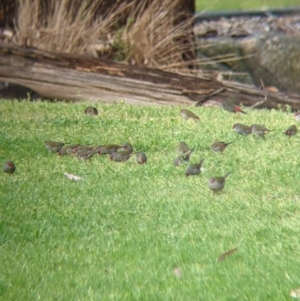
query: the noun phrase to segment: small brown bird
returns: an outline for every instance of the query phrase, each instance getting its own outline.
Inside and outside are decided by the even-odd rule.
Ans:
[[[190,154],[194,151],[195,147],[191,149],[188,146],[185,142],[180,142],[177,148],[177,153],[182,156],[184,156],[188,154]]]
[[[7,173],[11,174],[15,172],[16,168],[13,162],[12,161],[8,161],[4,164],[3,169],[3,170],[6,174]]]
[[[195,148],[194,146],[189,152],[182,156],[183,161],[188,162],[190,161],[190,157],[193,152],[194,152]]]
[[[66,143],[51,141],[45,141],[44,143],[47,150],[51,152],[58,153]]]
[[[200,174],[201,170],[202,162],[203,164],[204,159],[201,159],[199,163],[189,165],[186,170],[185,175],[186,173],[186,177],[193,175],[197,175]]]
[[[94,107],[90,106],[86,108],[84,112],[85,112],[86,115],[93,116],[97,116],[98,114],[98,110]]]
[[[75,148],[73,148],[73,154],[77,154],[78,150],[80,153],[80,151],[93,150],[97,147],[90,145],[79,145]]]
[[[271,131],[273,131],[266,128],[267,127],[258,124],[254,124],[252,125],[251,126],[251,133],[256,135],[260,137],[264,137],[265,135],[265,133],[267,133]]]
[[[225,181],[228,176],[230,173],[230,172],[225,175],[226,176],[214,177],[209,179],[208,184],[209,189],[210,189],[215,192],[222,191],[225,185]]]
[[[215,141],[215,142],[211,144],[211,150],[215,152],[223,152],[229,144],[231,144],[234,142],[230,142],[226,143],[221,141]]]
[[[145,153],[140,151],[141,152],[137,152],[136,155],[136,162],[139,164],[145,164],[147,161],[147,157]]]
[[[227,102],[226,102],[223,100],[218,100],[218,102],[222,109],[232,113],[237,113],[248,114],[244,111],[243,111],[241,107],[233,103]]]
[[[193,119],[195,121],[200,121],[200,119],[197,115],[190,111],[186,109],[182,109],[180,112],[181,117],[186,120],[191,119]]]
[[[95,152],[86,151],[82,151],[77,153],[77,158],[80,160],[90,160],[95,153]]]
[[[296,135],[297,133],[297,127],[294,125],[290,126],[284,133],[286,133],[284,134],[290,137]]]
[[[183,154],[177,157],[174,161],[174,166],[178,166],[185,162],[189,162],[190,160],[191,155],[195,149],[195,147],[193,147],[193,148],[188,151],[190,152],[187,152],[187,153],[183,155]]]
[[[58,155],[62,156],[63,155],[72,154],[77,147],[81,145],[80,144],[77,144],[73,145],[64,145],[58,153]]]
[[[238,123],[236,123],[232,128],[237,134],[242,135],[247,135],[251,134],[251,127],[249,126]]]
[[[126,161],[131,157],[132,153],[127,151],[119,151],[117,152],[111,153],[110,156],[110,160],[113,161],[120,162],[124,162]]]
[[[184,162],[182,156],[178,156],[174,161],[174,166],[176,167],[180,165]]]
[[[90,160],[92,157],[96,152],[97,147],[95,147],[89,146],[91,147],[86,146],[88,147],[84,147],[78,148],[76,150],[76,157],[81,160]]]
[[[239,249],[236,248],[234,248],[226,252],[221,254],[218,258],[218,262],[220,262],[224,261],[227,257],[233,254]]]
[[[297,122],[300,122],[300,112],[298,112],[294,114],[294,117]]]
[[[133,148],[131,144],[129,143],[124,143],[123,145],[122,143],[121,149],[122,147],[124,151],[130,153],[130,155],[133,151]]]
[[[99,155],[111,154],[112,153],[117,152],[121,147],[122,149],[122,146],[114,144],[110,144],[112,145],[107,145],[99,146],[96,151]]]

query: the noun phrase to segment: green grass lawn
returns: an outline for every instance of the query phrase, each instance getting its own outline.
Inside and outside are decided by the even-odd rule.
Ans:
[[[179,115],[180,107],[157,107],[98,104],[99,116],[95,118],[82,114],[87,103],[74,104],[0,101],[0,156],[2,164],[9,159],[15,162],[18,171],[12,175],[0,173],[1,254],[0,259],[0,300],[164,300],[291,300],[289,294],[292,289],[300,287],[299,273],[300,257],[300,164],[299,157],[300,135],[288,139],[282,132],[290,125],[295,123],[292,114],[274,110],[248,111],[247,115],[238,116],[216,108],[190,108],[202,118],[199,123],[182,121]],[[94,156],[90,162],[80,161],[71,156],[60,157],[47,152],[44,146],[44,140],[99,144],[131,142],[136,150],[143,150],[148,156],[148,164],[139,166],[132,157],[127,163],[111,162],[107,156]],[[191,158],[192,163],[205,158],[202,175],[185,178],[185,165],[174,168],[173,161],[177,155],[175,150],[180,140],[197,148]],[[260,123],[274,130],[264,139],[252,136],[239,136],[230,129],[236,121],[247,124]],[[228,170],[232,172],[222,193],[214,194],[207,187],[208,177],[225,174]],[[221,154],[211,152],[208,148],[215,138],[233,143]],[[217,262],[218,255],[235,247],[239,250],[221,262]],[[70,181],[63,175],[65,171],[82,177],[82,181]],[[174,275],[174,267],[182,271],[180,279]]]
[[[255,0],[248,1],[243,0],[239,1],[233,0],[228,0],[224,1],[220,0],[211,1],[207,0],[196,0],[196,7],[197,11],[208,10],[228,10],[251,9],[276,8],[300,6],[299,0],[261,0],[263,1]]]

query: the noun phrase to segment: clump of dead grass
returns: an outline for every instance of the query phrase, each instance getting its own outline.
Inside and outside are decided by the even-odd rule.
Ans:
[[[16,19],[16,33],[14,41],[17,45],[37,48],[51,52],[93,56],[145,65],[162,69],[174,71],[187,70],[189,62],[182,56],[187,52],[193,53],[194,45],[192,29],[193,17],[188,18],[181,12],[175,10],[181,0],[155,0],[150,3],[138,0],[119,2],[106,13],[101,15],[95,13],[103,0],[96,1],[52,0],[46,2],[42,0],[18,0],[19,10]],[[127,21],[123,22],[125,14]],[[186,19],[182,22],[176,22],[176,21]]]
[[[146,9],[141,9],[142,14],[136,14],[136,19],[125,28],[123,37],[131,47],[131,57],[135,60],[137,64],[145,64],[162,69],[175,71],[178,69],[187,69],[189,62],[183,58],[184,53],[193,52],[194,47],[193,32],[193,17],[186,17],[184,12],[179,12],[175,9],[179,4],[180,0],[168,1],[155,0]],[[179,23],[177,22],[185,18],[185,21]]]
[[[111,7],[111,10],[104,15],[95,17],[95,13],[100,5],[100,1],[82,1],[81,4],[73,0],[61,0],[63,1],[50,0],[46,2],[42,0],[18,0],[19,4],[19,8],[16,23],[16,32],[15,41],[18,45],[30,47],[34,47],[51,52],[62,53],[69,53],[81,55],[91,55],[91,47],[97,40],[106,39],[107,35],[118,21],[122,13],[127,8],[126,4]]]

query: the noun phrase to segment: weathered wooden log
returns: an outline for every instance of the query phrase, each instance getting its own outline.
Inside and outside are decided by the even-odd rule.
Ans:
[[[217,77],[213,74],[204,78],[187,76],[139,66],[128,65],[115,62],[62,54],[52,54],[34,49],[22,48],[11,45],[0,43],[0,81],[23,85],[30,88],[46,98],[70,101],[78,101],[83,100],[113,102],[123,100],[128,103],[135,104],[181,104],[190,105],[194,104],[201,105],[217,98],[230,98],[233,102],[251,106],[277,108],[278,104],[291,106],[293,110],[300,110],[300,96],[268,92],[264,90],[259,90],[254,87],[223,80],[221,76]]]
[[[0,80],[28,87],[45,97],[52,99],[57,99],[69,101],[86,100],[112,102],[122,100],[129,103],[138,104],[144,103],[151,104],[192,104],[191,99],[182,91],[197,90],[198,95],[204,96],[212,92],[220,86],[216,83],[213,83],[195,78],[183,76],[176,74],[150,68],[128,65],[109,61],[59,54],[51,54],[34,49],[22,48],[5,44],[0,44]]]

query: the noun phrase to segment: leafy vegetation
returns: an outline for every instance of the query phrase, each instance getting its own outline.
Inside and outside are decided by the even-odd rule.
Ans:
[[[300,177],[299,172],[299,136],[288,138],[282,132],[295,121],[290,113],[279,111],[257,111],[247,110],[248,114],[240,116],[213,107],[189,108],[201,117],[201,122],[180,120],[179,107],[164,107],[134,106],[123,104],[97,104],[99,117],[84,116],[84,109],[88,104],[78,104],[0,101],[1,164],[11,159],[18,169],[14,175],[0,173],[1,254],[0,300],[232,300],[290,300],[289,292],[299,286]],[[71,156],[58,156],[46,151],[43,140],[54,140],[72,143],[98,144],[131,142],[136,150],[143,150],[149,157],[146,165],[135,164],[134,157],[125,163],[110,162],[107,156],[94,156],[90,162],[80,161]],[[175,150],[180,140],[197,148],[190,159],[193,163],[204,157],[203,172],[198,176],[185,177],[186,164],[175,168],[173,162],[177,155]],[[260,123],[274,130],[264,139],[253,136],[239,136],[230,129],[236,121],[247,124]],[[212,193],[207,186],[208,177],[225,174],[232,171],[222,193]],[[216,138],[231,143],[223,154],[210,152],[209,146]],[[81,181],[71,181],[64,176],[64,171],[82,177]],[[219,263],[218,256],[234,248],[239,249]]]

